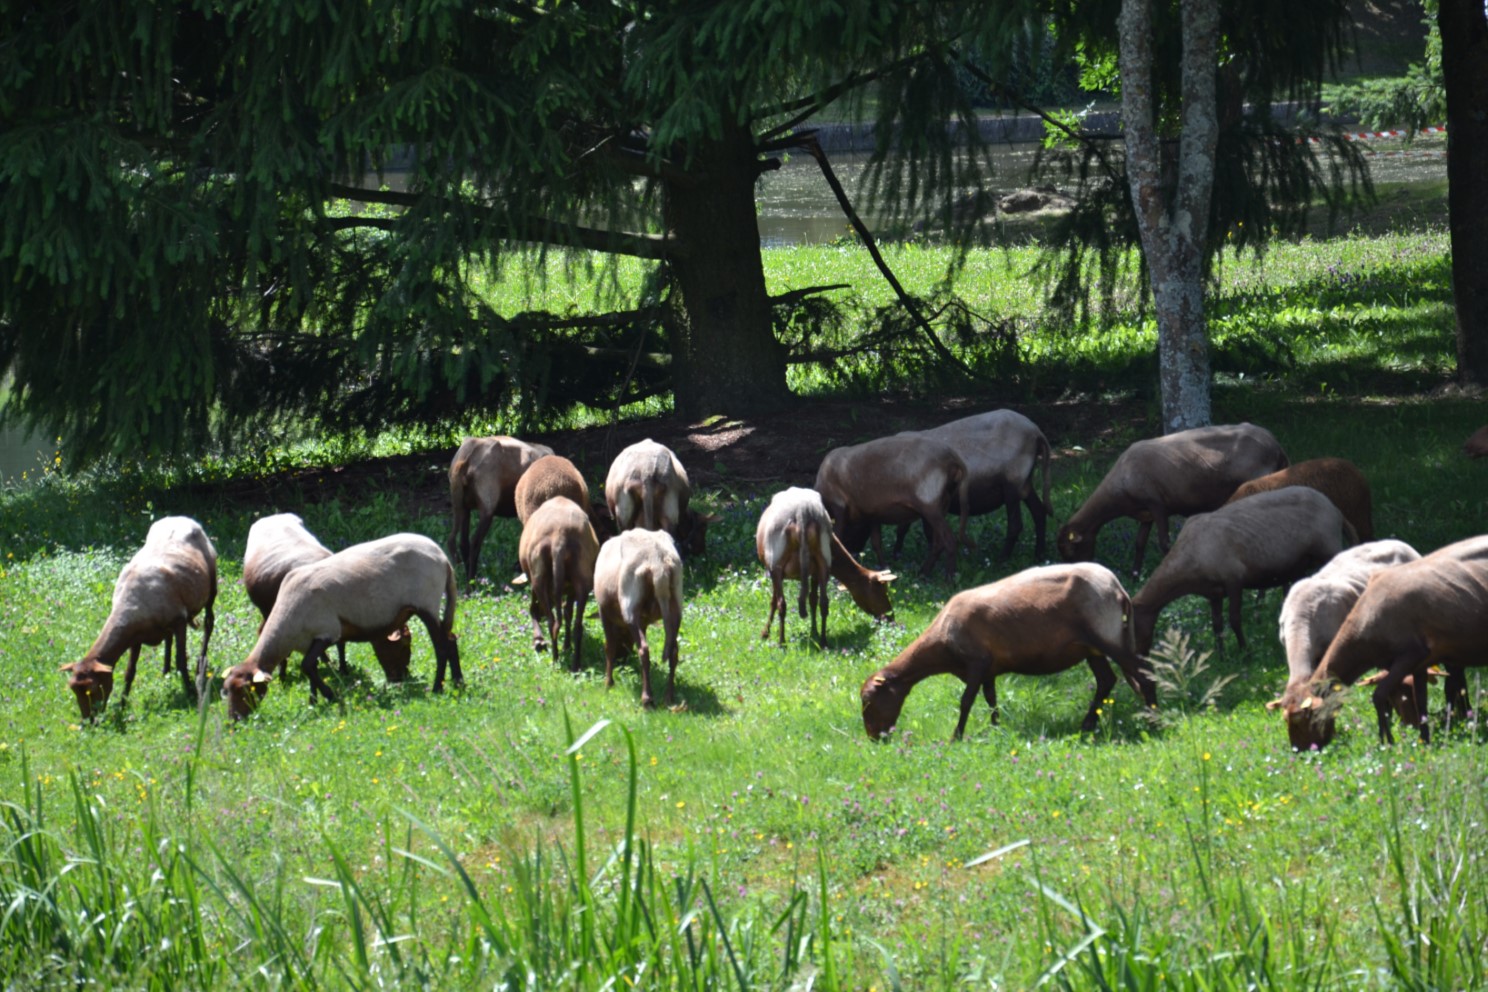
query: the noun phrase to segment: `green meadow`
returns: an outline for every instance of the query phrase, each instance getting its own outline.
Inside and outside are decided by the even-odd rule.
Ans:
[[[768,491],[703,492],[701,502],[719,515],[705,557],[687,562],[677,709],[642,712],[632,663],[605,690],[600,626],[591,620],[577,677],[533,650],[525,590],[513,587],[516,521],[498,521],[485,547],[482,577],[458,608],[464,688],[432,695],[433,651],[416,625],[412,682],[387,686],[367,647],[352,645],[338,703],[310,706],[304,678],[276,679],[254,718],[229,727],[214,686],[200,711],[147,648],[129,703],[84,726],[58,666],[82,656],[103,623],[114,579],[156,516],[184,512],[202,521],[220,553],[220,590],[209,662],[215,673],[246,656],[259,622],[239,583],[247,526],[263,512],[294,511],[332,549],[400,530],[446,539],[448,512],[399,484],[337,487],[334,465],[391,453],[426,452],[429,466],[446,460],[460,431],[499,432],[504,424],[472,421],[448,432],[294,441],[176,466],[113,466],[70,476],[48,458],[28,485],[0,492],[0,975],[13,988],[979,989],[1464,989],[1488,986],[1488,797],[1477,714],[1421,745],[1411,733],[1382,748],[1366,692],[1353,693],[1327,751],[1295,754],[1266,702],[1280,692],[1287,668],[1275,633],[1282,592],[1246,595],[1247,650],[1212,641],[1206,602],[1184,599],[1162,614],[1160,714],[1150,719],[1124,683],[1104,705],[1096,734],[1078,731],[1094,683],[1088,671],[1000,680],[1001,724],[992,727],[980,702],[962,742],[950,743],[961,683],[934,677],[915,690],[890,741],[870,742],[858,717],[858,687],[914,638],[953,592],[1035,564],[1030,527],[1012,560],[997,564],[1003,514],[976,519],[955,580],[917,576],[925,545],[912,533],[893,588],[896,621],[877,625],[834,590],[827,648],[816,648],[793,612],[784,649],[761,638],[769,589],[752,544]],[[1277,245],[1262,259],[1224,258],[1212,298],[1216,422],[1250,420],[1272,429],[1294,460],[1332,454],[1355,460],[1373,484],[1376,532],[1427,550],[1484,530],[1483,471],[1457,449],[1485,418],[1481,401],[1444,388],[1454,364],[1446,234],[1430,231]],[[1127,442],[1156,432],[1152,319],[1119,293],[1104,327],[1076,327],[1042,305],[1030,250],[973,252],[954,287],[973,310],[1016,331],[1017,361],[973,404],[1058,411],[1051,528],[1076,508]],[[863,319],[891,299],[857,248],[826,246],[766,252],[772,291],[845,281],[838,305]],[[567,284],[554,257],[549,278],[493,278],[489,292],[504,304],[583,308],[637,283],[641,270],[616,269]],[[253,501],[252,480],[322,466],[333,498]],[[930,295],[946,270],[943,251],[897,245],[888,258],[912,292]],[[802,368],[792,374],[801,393],[835,397],[876,383]],[[1101,532],[1100,560],[1125,568],[1135,527],[1118,523]],[[925,389],[910,372],[898,388]]]

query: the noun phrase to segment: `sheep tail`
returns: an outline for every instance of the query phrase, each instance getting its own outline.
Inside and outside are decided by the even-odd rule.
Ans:
[[[443,611],[441,618],[441,632],[448,637],[452,631],[457,602],[457,585],[453,566],[446,562],[447,567]]]
[[[1038,437],[1036,448],[1036,462],[1042,461],[1042,498],[1046,511],[1052,512],[1052,507],[1050,503],[1050,468],[1052,457],[1052,450],[1049,441],[1040,433]]]
[[[798,534],[797,547],[800,582],[800,595],[798,599],[798,612],[803,619],[807,616],[807,592],[813,572],[811,566],[813,545],[818,539],[818,525],[813,522],[806,525]]]

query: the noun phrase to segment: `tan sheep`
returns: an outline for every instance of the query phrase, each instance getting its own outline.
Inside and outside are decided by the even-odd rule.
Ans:
[[[1151,650],[1156,619],[1167,605],[1182,596],[1199,595],[1209,599],[1215,640],[1222,646],[1222,604],[1228,600],[1230,624],[1242,649],[1246,646],[1241,621],[1241,590],[1280,586],[1313,574],[1342,550],[1345,531],[1352,542],[1352,530],[1334,504],[1315,489],[1295,486],[1255,495],[1209,513],[1189,517],[1170,551],[1132,600],[1137,651],[1144,656]]]
[[[876,740],[893,730],[908,694],[922,679],[939,674],[953,674],[965,683],[953,740],[961,738],[978,692],[987,700],[994,725],[999,717],[994,680],[1002,674],[1041,675],[1057,673],[1085,661],[1096,677],[1096,691],[1081,728],[1088,732],[1096,728],[1099,707],[1117,682],[1109,661],[1114,660],[1147,706],[1156,706],[1155,687],[1134,649],[1130,619],[1131,601],[1114,573],[1096,563],[1035,567],[953,596],[922,634],[888,665],[865,681],[860,692],[865,731]]]
[[[1308,486],[1324,494],[1337,506],[1356,531],[1361,541],[1373,542],[1372,499],[1368,481],[1353,463],[1342,458],[1327,457],[1303,461],[1241,484],[1225,503],[1232,503],[1258,493],[1293,486]]]
[[[1279,635],[1286,652],[1289,674],[1283,697],[1267,704],[1268,710],[1281,708],[1287,691],[1310,680],[1327,649],[1371,578],[1383,569],[1417,560],[1421,557],[1410,545],[1398,540],[1371,541],[1342,551],[1314,575],[1296,582],[1286,596],[1279,618]],[[1295,745],[1306,749],[1311,741],[1305,724],[1310,722],[1310,714],[1302,710],[1289,720],[1289,733]],[[1420,721],[1412,692],[1407,696],[1396,695],[1392,701],[1404,725],[1414,725]]]
[[[512,517],[516,516],[515,489],[522,475],[535,460],[554,453],[547,446],[527,443],[507,436],[465,438],[452,460],[449,475],[453,522],[447,545],[449,556],[464,565],[467,589],[477,574],[480,551],[495,516]],[[470,534],[470,513],[476,512],[477,523],[474,535]]]
[[[1159,547],[1165,554],[1169,547],[1169,516],[1202,513],[1220,508],[1239,484],[1288,466],[1286,454],[1269,430],[1247,423],[1193,429],[1133,443],[1121,455],[1076,513],[1061,526],[1056,543],[1064,561],[1093,560],[1098,532],[1108,522],[1124,515],[1139,520],[1132,574],[1140,572],[1151,527],[1157,523]]]
[[[1325,747],[1335,733],[1330,696],[1339,688],[1356,683],[1369,671],[1382,668],[1387,674],[1374,685],[1373,698],[1381,743],[1394,743],[1389,721],[1393,700],[1407,676],[1414,676],[1415,707],[1419,714],[1426,714],[1427,669],[1432,662],[1448,667],[1448,700],[1457,701],[1466,690],[1464,668],[1484,664],[1488,656],[1488,536],[1478,536],[1446,546],[1422,558],[1382,570],[1365,587],[1309,680],[1289,685],[1280,702],[1292,744],[1298,748]],[[1417,724],[1423,743],[1430,740],[1429,723],[1423,719]]]
[[[309,532],[298,515],[290,512],[259,518],[250,526],[243,561],[242,580],[249,598],[262,616],[261,629],[272,609],[284,578],[294,568],[330,557],[332,553]],[[402,682],[407,678],[411,656],[411,643],[408,629],[404,627],[384,637],[371,640],[370,644],[388,683]],[[344,639],[336,643],[340,672],[347,674]]]
[[[583,476],[572,461],[560,455],[546,455],[531,463],[516,484],[514,497],[516,516],[525,525],[533,513],[547,501],[559,496],[566,497],[582,509],[590,505],[588,488]]]
[[[571,669],[578,672],[582,655],[583,615],[594,584],[595,567],[600,545],[594,529],[582,505],[563,495],[557,495],[538,506],[525,521],[519,545],[519,557],[526,581],[530,583],[530,612],[534,628],[534,649],[540,652],[550,643],[555,663],[559,658],[558,629],[561,618],[563,629],[563,653],[572,649]],[[547,644],[544,639],[543,624],[547,627]]]
[[[809,604],[811,634],[825,646],[828,611],[828,580],[830,572],[832,523],[819,494],[814,490],[794,487],[775,494],[759,520],[756,533],[756,552],[771,579],[770,612],[760,638],[767,639],[777,611],[780,618],[780,644],[784,646],[786,609],[783,583],[788,577],[799,581],[798,611],[803,619],[807,617]],[[820,615],[820,632],[818,636],[818,611]]]
[[[318,693],[333,701],[335,695],[319,674],[318,662],[328,648],[340,639],[365,640],[386,636],[416,616],[423,622],[432,639],[437,663],[433,692],[441,692],[447,666],[456,685],[464,683],[453,627],[457,599],[454,569],[436,542],[418,534],[398,534],[350,547],[325,559],[296,568],[285,577],[274,606],[246,660],[225,672],[222,693],[234,721],[246,717],[264,696],[275,671],[295,652],[302,652],[301,670],[309,681],[312,703]]]
[[[887,570],[877,571],[864,568],[843,545],[833,532],[830,536],[831,552],[829,571],[833,578],[840,582],[860,609],[876,619],[894,620],[892,605],[888,592],[889,584],[897,578],[896,574]]]
[[[663,530],[627,529],[601,547],[595,564],[594,593],[605,637],[606,687],[612,687],[614,660],[633,645],[637,647],[642,680],[641,706],[651,708],[654,704],[650,681],[650,654],[645,628],[660,620],[664,630],[664,657],[669,667],[666,702],[673,705],[675,672],[678,661],[678,639],[683,608],[682,561],[671,536]]]
[[[871,536],[880,562],[883,558],[878,525],[923,521],[931,533],[930,550],[921,572],[928,575],[938,557],[944,556],[947,575],[954,574],[958,541],[964,544],[970,498],[967,465],[948,444],[923,435],[906,433],[830,450],[820,463],[814,486],[832,518],[837,535],[849,551],[858,554]],[[954,538],[945,517],[953,499],[960,508],[960,534]]]
[[[721,519],[715,515],[699,513],[688,506],[691,495],[690,483],[685,468],[670,449],[648,438],[624,448],[610,465],[605,484],[605,500],[617,531],[625,531],[637,527],[649,530],[662,530],[672,535],[679,550],[688,554],[700,554],[705,551],[707,526]]]
[[[132,686],[142,645],[164,644],[164,671],[169,674],[173,644],[176,664],[186,695],[199,699],[205,686],[207,652],[214,625],[214,605],[217,592],[217,554],[210,540],[198,522],[179,515],[154,521],[141,548],[121,570],[113,590],[111,610],[100,634],[81,660],[59,666],[69,673],[69,687],[74,694],[83,720],[91,720],[105,709],[113,687],[113,667],[125,650],[129,652],[123,694],[126,700]],[[203,615],[203,636],[194,679],[186,664],[186,630],[199,614]]]

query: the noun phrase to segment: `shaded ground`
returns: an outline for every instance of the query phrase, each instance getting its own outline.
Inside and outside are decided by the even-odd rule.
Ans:
[[[695,490],[714,490],[725,496],[812,485],[819,462],[828,449],[908,430],[929,428],[956,418],[1005,406],[994,399],[956,398],[937,403],[888,398],[861,400],[804,400],[785,412],[747,419],[713,418],[696,424],[663,417],[570,431],[524,435],[524,439],[542,442],[574,461],[596,489],[615,455],[629,444],[649,437],[671,448],[686,467]],[[419,511],[437,514],[449,512],[447,469],[455,451],[451,449],[376,459],[328,469],[309,469],[195,489],[237,504],[313,502],[320,498],[355,498],[358,492],[385,491],[395,482]],[[1071,444],[1089,445],[1103,436],[1143,436],[1153,429],[1141,404],[1070,402],[1015,405],[1039,424],[1054,447],[1056,460]]]

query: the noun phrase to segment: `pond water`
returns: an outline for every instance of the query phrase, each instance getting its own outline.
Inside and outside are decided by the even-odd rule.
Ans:
[[[780,169],[764,174],[758,184],[759,222],[762,244],[773,247],[826,242],[851,233],[848,223],[831,192],[814,158],[800,153],[787,159]],[[1374,180],[1378,184],[1444,180],[1445,176],[1445,140],[1422,138],[1407,148],[1397,141],[1378,141],[1365,146]],[[34,477],[56,450],[50,441],[41,443],[17,429],[0,429],[0,484],[18,483],[23,472]],[[998,194],[1027,185],[1038,146],[1028,143],[994,145],[992,187]],[[838,153],[829,156],[835,172],[870,228],[876,226],[857,187],[867,160],[865,153]],[[385,178],[394,186],[399,177],[390,174]],[[958,192],[969,195],[970,188]]]

